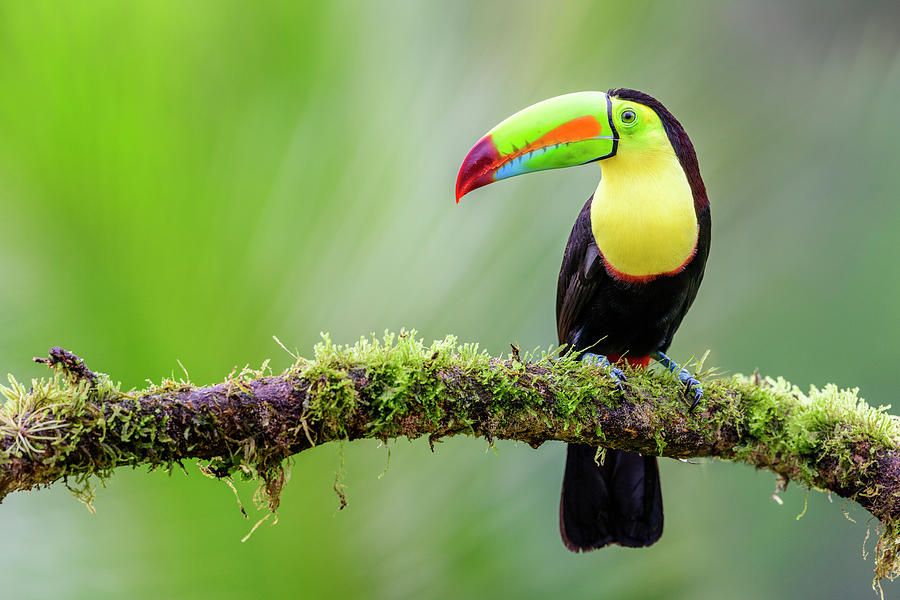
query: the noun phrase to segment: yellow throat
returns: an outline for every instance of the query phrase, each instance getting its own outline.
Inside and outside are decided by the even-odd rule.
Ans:
[[[599,250],[609,266],[619,273],[630,277],[642,278],[677,272],[684,267],[695,252],[698,236],[698,226],[692,193],[685,174],[671,146],[667,143],[662,147],[647,149],[640,153],[622,153],[604,161],[601,180],[594,195],[591,210],[592,231]]]

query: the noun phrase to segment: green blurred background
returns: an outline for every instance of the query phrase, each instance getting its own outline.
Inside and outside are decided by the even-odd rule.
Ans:
[[[705,283],[672,348],[677,359],[712,350],[710,362],[725,370],[784,375],[801,385],[831,381],[860,388],[873,404],[892,402],[897,382],[900,284],[896,258],[900,231],[900,112],[900,8],[890,2],[509,2],[132,2],[74,0],[0,3],[0,369],[25,379],[44,374],[29,359],[60,343],[131,388],[180,371],[179,358],[197,383],[217,382],[235,366],[271,358],[277,370],[290,363],[271,335],[308,355],[321,330],[346,343],[363,334],[412,325],[428,340],[453,333],[497,353],[555,343],[555,277],[571,223],[599,177],[597,168],[568,169],[510,180],[455,205],[452,192],[458,167],[470,146],[491,126],[523,106],[565,92],[628,86],[651,92],[675,112],[692,136],[712,201],[714,240]],[[62,487],[10,496],[0,508],[0,574],[4,598],[348,598],[561,597],[734,599],[870,597],[871,564],[860,557],[869,515],[849,506],[856,524],[842,517],[842,502],[812,491],[803,519],[804,492],[792,486],[782,507],[771,501],[773,475],[717,461],[695,465],[662,461],[667,532],[654,548],[570,555],[557,538],[557,502],[564,452],[562,444],[529,446],[450,439],[430,453],[426,442],[394,442],[388,474],[386,449],[364,442],[345,446],[349,507],[340,513],[332,485],[340,457],[334,444],[297,456],[276,527],[263,526],[243,545],[239,540],[249,529],[227,487],[190,470],[191,475],[122,470],[101,490],[92,516]],[[248,505],[253,487],[239,487]]]

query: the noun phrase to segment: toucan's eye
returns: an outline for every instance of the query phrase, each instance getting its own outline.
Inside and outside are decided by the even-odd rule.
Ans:
[[[627,109],[622,112],[620,117],[621,121],[624,125],[634,125],[637,121],[637,115],[635,111],[631,109]]]

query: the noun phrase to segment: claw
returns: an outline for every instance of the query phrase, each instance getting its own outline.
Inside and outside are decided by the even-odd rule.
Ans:
[[[685,384],[685,394],[694,397],[689,409],[689,413],[693,411],[703,397],[703,390],[700,381],[693,376],[689,371],[671,359],[662,352],[657,351],[651,356],[671,372],[676,374],[678,380]]]
[[[679,374],[679,380],[685,383],[685,393],[694,396],[688,412],[693,412],[703,396],[702,384],[683,369]]]
[[[605,367],[609,377],[620,391],[624,391],[624,384],[628,381],[624,371],[612,365],[606,356],[590,353],[586,353],[581,356],[581,361],[596,366]]]

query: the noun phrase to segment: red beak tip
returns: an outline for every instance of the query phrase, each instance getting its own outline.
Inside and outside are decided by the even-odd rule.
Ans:
[[[485,135],[468,153],[460,169],[456,184],[456,193],[457,205],[463,196],[494,181],[493,174],[500,161],[500,155],[490,135]]]
[[[472,190],[471,183],[465,179],[462,172],[461,172],[456,184],[455,189],[455,193],[456,203],[459,204],[461,198]]]

